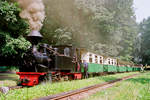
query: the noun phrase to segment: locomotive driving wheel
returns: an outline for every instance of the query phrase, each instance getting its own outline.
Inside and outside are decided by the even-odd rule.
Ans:
[[[62,73],[58,72],[54,74],[52,74],[52,81],[56,82],[61,80],[61,74]]]

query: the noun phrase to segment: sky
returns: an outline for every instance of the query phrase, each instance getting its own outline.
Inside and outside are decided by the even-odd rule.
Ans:
[[[150,0],[134,0],[134,5],[136,17],[137,19],[136,18],[137,22],[141,22],[144,18],[146,18],[150,16]]]

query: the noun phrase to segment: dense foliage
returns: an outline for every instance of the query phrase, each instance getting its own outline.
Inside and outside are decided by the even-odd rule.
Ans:
[[[43,29],[41,31],[45,38],[44,42],[46,42],[50,44],[60,45],[61,44],[67,44],[85,48],[93,52],[93,51],[99,54],[110,56],[119,57],[125,60],[131,60],[133,56],[133,52],[134,48],[133,47],[137,33],[137,25],[135,21],[135,17],[133,7],[133,0],[79,0],[44,0],[44,1],[46,8],[46,16],[47,16],[45,20]]]
[[[141,45],[139,55],[140,55],[139,59],[140,58],[143,64],[147,64],[150,65],[150,59],[149,61],[150,57],[150,45],[149,47],[150,43],[150,16],[148,19],[144,19],[143,22],[140,23],[140,36],[139,36],[141,39],[140,43]]]
[[[18,4],[16,3],[10,3],[4,0],[2,1],[0,0],[0,23],[1,21],[0,28],[0,56],[6,57],[17,56],[15,55],[20,56],[21,56],[23,52],[25,52],[30,44],[30,43],[26,41],[26,40],[23,36],[27,34],[29,31],[28,25],[25,20],[21,19],[19,15],[19,14],[21,10],[18,6]]]

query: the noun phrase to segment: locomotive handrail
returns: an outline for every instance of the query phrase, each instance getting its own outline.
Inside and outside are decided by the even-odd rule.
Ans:
[[[59,56],[66,56],[64,55],[59,53],[53,50],[52,49],[52,48],[45,47],[47,49],[50,51],[51,51]],[[45,46],[41,46],[43,47]],[[68,57],[68,56],[67,55],[67,57]],[[70,58],[71,58],[71,57],[70,56]]]
[[[51,51],[56,54],[60,56],[61,54],[53,50],[51,49],[53,48],[50,48],[42,46],[43,47],[49,50],[50,51]]]

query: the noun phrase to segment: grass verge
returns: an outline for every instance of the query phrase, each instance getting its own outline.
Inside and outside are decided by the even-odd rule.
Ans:
[[[148,73],[143,73],[142,75],[135,77],[131,79],[126,80],[122,82],[120,82],[116,84],[111,88],[109,88],[105,90],[98,92],[95,94],[83,100],[150,100],[150,72]]]
[[[0,94],[0,100],[29,100],[41,97],[55,94],[63,92],[67,92],[68,91],[77,89],[92,85],[105,82],[110,80],[114,80],[115,79],[124,77],[130,75],[138,73],[139,72],[133,72],[129,73],[123,73],[112,75],[103,76],[91,78],[81,80],[77,80],[62,82],[50,84],[50,83],[38,85],[34,87],[29,88],[25,88],[11,91],[7,94],[6,95],[2,94]]]

